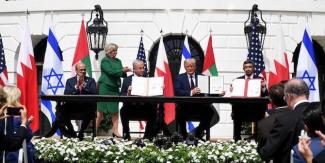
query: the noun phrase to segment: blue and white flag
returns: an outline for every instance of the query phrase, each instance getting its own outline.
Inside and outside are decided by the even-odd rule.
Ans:
[[[45,55],[43,67],[42,77],[42,81],[41,94],[44,95],[62,95],[64,91],[64,80],[62,64],[63,58],[59,47],[58,42],[55,36],[52,28],[49,29],[48,40]],[[45,114],[51,125],[55,120],[56,102],[45,100],[41,100],[41,111]]]
[[[182,52],[181,65],[179,70],[179,74],[185,73],[184,63],[185,59],[187,59],[191,58],[190,48],[189,45],[188,40],[188,36],[186,35],[184,40],[182,48]],[[195,128],[192,122],[190,120],[187,124],[188,130],[191,131]]]
[[[182,49],[182,53],[181,64],[179,71],[179,74],[181,74],[185,72],[184,64],[184,60],[187,59],[191,58],[191,54],[189,45],[188,41],[188,37],[186,34],[184,41]]]
[[[319,92],[319,88],[318,71],[316,61],[316,59],[313,47],[312,39],[310,35],[309,29],[306,26],[303,37],[300,50],[297,67],[297,73],[296,77],[301,79],[305,81],[307,84],[309,88],[310,93],[309,97],[309,101],[312,102],[316,101],[320,101]]]

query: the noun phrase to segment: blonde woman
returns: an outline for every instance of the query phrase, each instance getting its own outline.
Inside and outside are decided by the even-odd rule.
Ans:
[[[105,45],[105,49],[106,57],[103,58],[101,62],[101,75],[98,81],[99,87],[99,95],[119,95],[119,89],[121,85],[121,77],[126,77],[126,72],[132,71],[131,70],[131,69],[127,67],[122,67],[122,63],[120,59],[116,58],[118,47],[119,46],[113,43],[112,43]],[[118,119],[119,119],[118,115],[119,115],[118,111],[119,107],[118,106],[119,102],[99,102],[98,105],[98,109],[96,123],[96,128],[98,128],[103,118],[103,113],[110,113],[112,114],[113,132],[113,137],[121,137],[121,136],[118,131]]]
[[[22,123],[20,125],[16,132],[16,134],[12,135],[7,135],[6,131],[4,134],[3,129],[0,130],[0,152],[2,152],[4,150],[11,151],[19,149],[23,141],[26,137],[28,132],[26,128],[27,118],[27,114],[25,110],[22,110],[20,114]],[[3,88],[0,88],[0,107],[1,105],[0,114],[0,120],[7,118],[11,117],[4,114],[4,113],[7,108],[6,103],[7,96],[4,91]]]
[[[3,87],[3,91],[5,92],[7,96],[6,103],[8,107],[20,107],[24,109],[25,111],[26,109],[26,107],[19,102],[19,101],[21,94],[20,90],[15,86],[13,85],[7,85]]]

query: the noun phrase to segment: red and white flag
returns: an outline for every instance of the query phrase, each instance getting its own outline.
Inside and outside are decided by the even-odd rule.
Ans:
[[[171,72],[169,66],[168,60],[165,48],[163,41],[163,36],[161,36],[159,45],[158,49],[156,65],[155,72],[155,76],[158,77],[164,77],[164,96],[170,97],[174,96],[174,93],[173,84]],[[168,126],[171,122],[175,120],[175,103],[165,103],[164,106],[164,111],[165,115],[164,120]]]
[[[269,81],[268,86],[270,87],[274,84],[278,83],[283,80],[289,80],[289,66],[286,52],[284,36],[283,35],[282,26],[280,23],[279,29],[280,27],[279,32],[277,36],[277,41],[273,56],[273,63],[271,59],[269,78]]]
[[[27,110],[27,115],[29,116],[33,116],[34,118],[30,126],[33,132],[37,131],[39,128],[39,118],[38,97],[37,74],[36,66],[34,58],[33,49],[30,31],[29,26],[27,21],[23,22],[23,27],[21,43],[19,53],[17,67],[17,87],[19,88],[21,92],[21,96],[20,100],[21,104],[26,106]]]

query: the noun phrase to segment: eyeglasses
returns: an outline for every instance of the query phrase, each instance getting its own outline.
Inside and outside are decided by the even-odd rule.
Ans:
[[[86,69],[79,69],[79,71],[86,71]]]

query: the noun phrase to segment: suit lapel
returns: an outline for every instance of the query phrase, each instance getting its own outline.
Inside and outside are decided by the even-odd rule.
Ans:
[[[184,85],[187,90],[191,90],[191,88],[189,82],[188,77],[186,73],[183,74]]]

